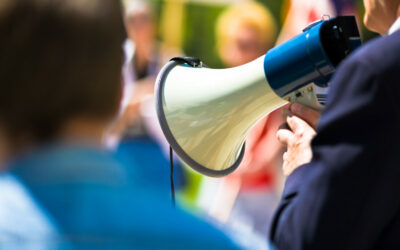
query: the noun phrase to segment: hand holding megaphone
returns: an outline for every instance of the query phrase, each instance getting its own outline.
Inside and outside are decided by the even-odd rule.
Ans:
[[[173,149],[183,161],[196,170],[203,174],[211,176],[224,176],[235,170],[239,165],[243,156],[245,139],[252,127],[261,119],[273,111],[289,102],[298,102],[315,109],[319,110],[323,108],[316,93],[316,86],[325,87],[338,64],[351,52],[357,48],[361,43],[360,37],[354,17],[346,16],[333,18],[329,20],[322,20],[306,28],[302,34],[270,50],[263,56],[247,64],[238,67],[227,69],[212,69],[204,67],[199,60],[184,58],[175,59],[164,66],[157,78],[155,95],[158,118],[166,138]]]

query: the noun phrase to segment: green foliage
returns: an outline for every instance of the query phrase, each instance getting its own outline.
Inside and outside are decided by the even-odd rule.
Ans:
[[[183,36],[184,37],[183,44],[183,50],[186,55],[197,57],[210,67],[214,68],[218,68],[222,67],[222,63],[219,58],[217,53],[215,41],[215,24],[219,14],[223,11],[224,7],[217,5],[206,5],[194,3],[187,3],[186,7]]]
[[[284,1],[285,0],[258,0],[258,2],[259,2],[265,6],[270,10],[276,21],[278,26],[278,32],[280,29],[282,24],[281,21],[281,13]]]

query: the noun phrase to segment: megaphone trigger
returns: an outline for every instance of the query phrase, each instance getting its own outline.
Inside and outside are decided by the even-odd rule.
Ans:
[[[283,98],[289,102],[294,103],[296,102],[304,105],[314,109],[315,110],[320,111],[323,109],[324,105],[323,104],[325,103],[321,103],[317,96],[317,95],[314,83],[312,83],[308,85],[299,89],[285,97]]]

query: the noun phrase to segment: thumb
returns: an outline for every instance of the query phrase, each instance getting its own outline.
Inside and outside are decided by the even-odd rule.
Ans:
[[[292,116],[287,118],[287,122],[292,131],[296,134],[303,133],[309,131],[313,131],[313,133],[315,133],[314,129],[305,121],[296,116]]]

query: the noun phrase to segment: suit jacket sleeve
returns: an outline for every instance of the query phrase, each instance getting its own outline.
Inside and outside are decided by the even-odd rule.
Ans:
[[[395,101],[387,86],[391,80],[389,74],[378,75],[368,61],[359,56],[345,62],[339,68],[333,81],[330,94],[318,128],[318,134],[312,143],[313,153],[312,162],[298,168],[287,178],[282,198],[271,227],[271,240],[278,249],[365,249],[374,245],[381,230],[388,226],[398,207],[393,196],[393,185],[399,187],[398,180],[390,174],[393,159],[385,156],[396,154],[391,144],[397,143],[390,132],[396,131],[396,124],[387,118],[393,116],[390,106],[396,106]]]

